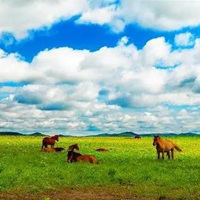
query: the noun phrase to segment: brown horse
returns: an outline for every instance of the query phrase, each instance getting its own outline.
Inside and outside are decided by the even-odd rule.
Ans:
[[[42,143],[42,150],[44,147],[47,148],[49,144],[50,145],[52,146],[50,147],[54,147],[55,143],[55,141],[58,141],[59,140],[59,136],[58,135],[54,135],[56,136],[48,137],[43,138]]]
[[[47,153],[54,152],[59,152],[64,150],[64,148],[60,147],[54,147],[52,148],[45,148],[41,149],[45,152],[49,152]]]
[[[106,148],[105,148],[99,148],[94,151],[105,152],[110,150]]]
[[[82,156],[82,154],[72,151],[68,151],[67,156],[67,162],[72,163],[73,162],[77,162],[77,158],[78,156]]]
[[[91,155],[79,155],[81,156],[77,156],[76,160],[77,158],[77,162],[88,162],[94,164],[98,164],[98,161],[95,156]]]
[[[174,160],[174,149],[175,149],[180,152],[182,151],[176,144],[169,140],[163,139],[159,136],[154,136],[153,145],[156,146],[157,154],[159,160],[160,158],[160,153],[162,153],[162,159],[164,159],[164,152],[166,152],[168,157],[169,160],[171,156],[172,160],[173,158]],[[171,152],[171,155],[170,154]]]
[[[67,159],[67,162],[71,163],[74,162],[86,162],[93,163],[97,164],[98,162],[98,160],[92,155],[83,155],[79,153],[73,151],[76,150],[74,149],[79,150],[79,148],[77,144],[75,144],[68,147]]]
[[[78,152],[79,150],[78,144],[72,144],[74,145],[71,145],[68,147],[68,151],[74,151],[75,148]]]

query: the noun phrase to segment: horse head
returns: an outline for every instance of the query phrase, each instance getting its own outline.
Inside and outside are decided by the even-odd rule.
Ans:
[[[75,148],[78,152],[79,150],[78,144],[73,144],[75,145],[71,145],[68,147],[68,151],[74,151]]]
[[[59,141],[59,135],[55,135],[54,137],[56,141]]]
[[[157,143],[159,138],[158,134],[156,137],[155,135],[153,141],[153,145],[154,147]]]

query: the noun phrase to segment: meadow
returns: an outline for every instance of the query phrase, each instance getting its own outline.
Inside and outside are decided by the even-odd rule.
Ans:
[[[76,189],[83,188],[107,188],[115,190],[117,189],[126,191],[128,193],[133,195],[138,198],[152,198],[157,199],[161,198],[178,199],[200,199],[200,136],[177,136],[168,138],[175,142],[183,151],[182,153],[175,151],[175,160],[157,160],[155,147],[152,145],[153,137],[142,137],[142,139],[136,139],[128,137],[61,137],[55,146],[66,148],[64,152],[50,153],[41,152],[41,142],[43,137],[39,136],[0,136],[0,192],[29,193],[38,193],[51,189],[71,188]],[[100,164],[78,163],[67,163],[66,159],[67,146],[78,142],[81,154],[91,154],[98,158]],[[96,149],[102,147],[108,148],[110,152],[97,152]]]

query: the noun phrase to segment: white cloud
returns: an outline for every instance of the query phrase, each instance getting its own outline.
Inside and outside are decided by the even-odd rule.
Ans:
[[[17,54],[8,54],[2,50],[0,48],[0,72],[1,70],[0,76],[0,80],[3,82],[7,82],[12,81],[16,82],[25,80],[29,69],[28,68],[28,63],[27,63],[20,59],[19,55]]]
[[[122,2],[121,15],[125,20],[126,23],[132,23],[136,22],[142,26],[160,30],[177,30],[186,27],[191,26],[195,26],[199,25],[200,17],[199,11],[198,9],[200,5],[200,1],[195,1],[185,0],[181,1],[175,0],[176,1],[169,0],[161,1],[163,0],[152,1],[146,0],[140,1],[142,0],[131,1],[133,0],[124,0]]]
[[[67,133],[85,132],[96,129],[101,131],[118,132],[125,130],[137,130],[141,132],[147,132],[169,130],[176,131],[177,129],[182,130],[181,125],[186,131],[192,128],[192,123],[198,130],[199,126],[196,122],[198,118],[200,99],[199,101],[200,89],[199,85],[200,81],[199,54],[200,44],[198,39],[195,40],[195,45],[188,49],[172,50],[170,44],[166,42],[164,38],[158,38],[150,40],[143,48],[139,50],[132,44],[126,44],[127,39],[124,36],[121,41],[124,40],[123,45],[119,42],[117,46],[110,48],[104,47],[95,52],[91,52],[84,50],[77,50],[70,48],[57,48],[41,52],[33,59],[32,63],[26,63],[17,54],[6,54],[2,49],[0,52],[0,66],[1,70],[0,77],[3,83],[12,81],[17,82],[29,82],[26,85],[19,87],[0,86],[0,109],[4,111],[1,114],[1,125],[6,129],[12,127],[16,130],[21,130],[35,131],[35,126],[40,131],[46,131],[51,129],[52,133],[61,130]],[[159,63],[169,68],[164,69],[156,67]],[[179,63],[175,68],[170,67]],[[179,112],[175,109],[182,110]],[[180,124],[177,128],[176,124]],[[191,124],[189,127],[187,123]]]
[[[200,3],[199,1],[184,0],[182,1],[174,0],[176,1],[167,0],[163,1],[159,0],[155,1],[143,0],[123,0],[119,4],[114,1],[109,1],[101,0],[97,1],[77,0],[67,0],[38,1],[40,0],[26,1],[21,0],[13,1],[8,1],[0,0],[1,7],[0,8],[0,35],[7,33],[13,34],[18,40],[27,37],[32,30],[47,29],[56,23],[62,20],[67,20],[75,16],[81,16],[77,19],[77,23],[90,23],[109,26],[113,31],[120,32],[129,24],[137,24],[144,27],[161,30],[176,30],[190,26],[198,26],[200,19],[199,9]],[[10,37],[4,41],[9,44],[15,40]]]
[[[185,32],[187,33],[182,33],[175,36],[175,42],[177,46],[181,46],[185,47],[189,46],[194,45],[194,39],[193,35],[189,32]]]
[[[70,18],[83,12],[83,11],[87,6],[86,0],[59,0],[45,1],[33,0],[25,1],[21,0],[13,1],[8,1],[0,0],[1,7],[0,8],[0,32],[9,32],[14,34],[18,39],[25,37],[28,33],[29,30],[42,28],[43,27],[48,27],[57,21]]]

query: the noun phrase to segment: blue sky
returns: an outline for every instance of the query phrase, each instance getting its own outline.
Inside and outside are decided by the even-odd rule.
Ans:
[[[200,103],[200,15],[198,9],[200,5],[199,1],[182,0],[184,1],[158,0],[153,1],[129,0],[99,0],[95,1],[83,0],[60,0],[44,1],[34,0],[25,2],[21,0],[15,1],[6,1],[0,0],[0,66],[0,131],[16,131],[25,133],[42,132],[47,134],[88,135],[102,133],[117,133],[125,131],[132,131],[138,133],[144,133],[173,132],[177,133],[190,131],[200,133],[200,123],[199,119]]]

